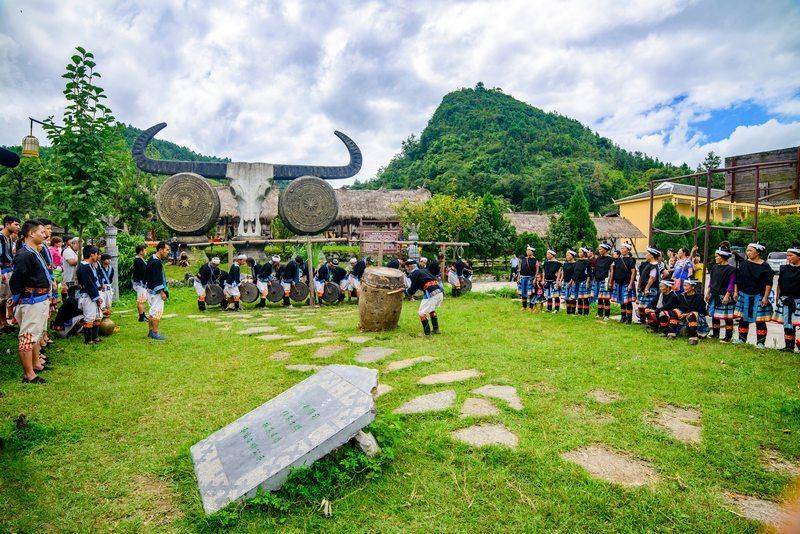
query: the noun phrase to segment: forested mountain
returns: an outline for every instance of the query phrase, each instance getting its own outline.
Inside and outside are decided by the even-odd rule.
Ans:
[[[589,197],[590,209],[596,213],[613,209],[612,199],[643,189],[650,175],[669,175],[693,172],[685,165],[679,168],[666,165],[639,152],[626,151],[573,119],[554,113],[547,113],[505,94],[499,89],[487,89],[480,83],[473,89],[462,89],[446,95],[419,137],[413,135],[403,142],[401,152],[371,180],[354,186],[364,188],[407,188],[423,186],[434,192],[460,195],[492,193],[506,198],[515,210],[559,211],[565,207],[577,184],[583,184]]]

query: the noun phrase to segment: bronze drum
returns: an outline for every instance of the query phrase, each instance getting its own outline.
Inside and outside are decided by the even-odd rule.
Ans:
[[[252,303],[258,300],[260,293],[257,287],[254,283],[248,282],[244,282],[239,285],[240,294],[240,298],[242,302],[248,303]]]
[[[368,267],[361,280],[361,288],[358,301],[360,319],[359,328],[363,331],[381,331],[393,329],[397,327],[402,308],[403,294],[405,287],[403,274],[400,270],[386,267]]]
[[[271,280],[268,287],[267,300],[273,303],[277,303],[282,301],[284,294],[284,290],[281,284],[278,280]]]
[[[217,284],[208,284],[205,288],[206,295],[205,300],[206,304],[212,306],[219,305],[225,300],[223,290],[221,286]]]
[[[290,297],[292,301],[299,302],[303,302],[308,298],[309,294],[309,289],[308,285],[303,282],[297,282],[292,285],[290,292]]]

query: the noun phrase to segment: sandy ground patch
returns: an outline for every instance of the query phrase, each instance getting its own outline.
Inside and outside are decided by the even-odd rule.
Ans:
[[[672,405],[664,405],[656,409],[655,413],[649,420],[651,424],[664,430],[676,440],[689,444],[697,444],[701,442],[701,426],[699,423],[701,415],[698,410],[691,408],[683,408]]]
[[[628,487],[636,487],[652,485],[660,479],[653,468],[646,462],[628,457],[603,445],[590,445],[571,451],[565,452],[560,456],[566,460],[578,464],[594,477],[602,479],[612,483]]]

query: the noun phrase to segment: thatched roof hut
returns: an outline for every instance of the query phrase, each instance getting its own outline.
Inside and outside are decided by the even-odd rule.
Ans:
[[[631,239],[644,237],[641,231],[626,218],[617,216],[609,217],[591,217],[597,229],[597,236],[599,240],[615,241],[619,239]],[[525,232],[534,233],[542,238],[546,237],[551,219],[554,215],[531,212],[511,212],[504,215],[514,227],[518,234]]]

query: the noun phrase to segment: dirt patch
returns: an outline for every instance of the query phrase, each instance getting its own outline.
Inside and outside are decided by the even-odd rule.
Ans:
[[[588,392],[588,397],[597,402],[601,404],[610,404],[618,401],[622,399],[621,395],[617,393],[600,389],[596,389]]]
[[[386,384],[378,384],[378,385],[373,394],[373,398],[377,398],[393,390],[393,387]]]
[[[288,370],[302,372],[306,372],[317,371],[323,368],[319,365],[301,364],[295,364],[293,365],[287,365],[286,368]]]
[[[372,363],[383,359],[396,352],[396,349],[394,349],[383,347],[364,347],[355,355],[355,361],[361,363]]]
[[[672,405],[665,405],[656,409],[655,414],[649,419],[650,423],[664,430],[676,440],[689,444],[699,444],[701,441],[701,427],[699,423],[701,415],[698,410],[691,408],[683,408]]]
[[[335,339],[332,337],[321,336],[323,337],[317,337],[311,338],[292,341],[286,344],[288,346],[303,346],[315,344],[324,344]]]
[[[165,525],[183,517],[183,513],[177,505],[175,496],[168,483],[152,475],[139,475],[134,478],[134,494],[145,498],[146,506],[140,507],[139,512],[145,525]]]
[[[430,362],[435,360],[435,358],[428,356],[419,356],[421,357],[412,358],[401,360],[395,361],[388,364],[385,369],[385,372],[389,372],[407,368],[419,363]]]
[[[760,461],[765,470],[775,473],[796,477],[800,475],[800,462],[790,460],[781,455],[777,450],[769,448],[763,448],[760,457]]]
[[[791,518],[791,514],[777,503],[761,499],[756,497],[727,492],[724,495],[725,501],[734,508],[733,512],[742,517],[768,525],[776,527],[788,522]]]
[[[524,408],[514,386],[494,385],[489,384],[471,391],[472,393],[486,397],[495,398],[505,401],[511,408],[519,411]]]
[[[270,357],[271,360],[278,361],[284,361],[290,358],[291,354],[287,351],[275,351]]]
[[[592,424],[601,425],[610,424],[616,420],[614,416],[610,414],[597,412],[589,409],[585,406],[581,404],[577,404],[567,407],[567,413],[576,417],[582,418]]]
[[[628,457],[603,445],[590,445],[571,451],[566,452],[561,455],[563,459],[577,464],[584,468],[591,476],[605,480],[612,483],[628,487],[650,486],[656,483],[659,479],[658,475],[650,465],[646,462]]]
[[[428,385],[445,384],[464,381],[476,378],[482,376],[483,373],[474,369],[467,369],[463,370],[442,372],[423,377],[418,380],[418,384],[423,385]]]
[[[453,405],[456,395],[454,390],[445,390],[439,392],[418,396],[405,403],[405,404],[394,410],[394,413],[403,414],[411,414],[443,411],[449,409]]]
[[[465,400],[460,413],[461,418],[472,417],[478,418],[499,415],[499,410],[491,401],[487,399],[470,397]]]
[[[481,447],[493,445],[505,446],[513,449],[517,447],[519,441],[517,436],[501,424],[483,424],[472,426],[452,432],[451,435],[454,439],[468,444],[474,447]]]
[[[314,358],[327,358],[332,356],[346,347],[343,345],[328,345],[319,348],[313,355]]]
[[[527,393],[537,392],[541,394],[552,394],[557,392],[557,388],[556,388],[547,382],[543,381],[541,381],[531,384],[524,384],[523,387],[524,391]]]

